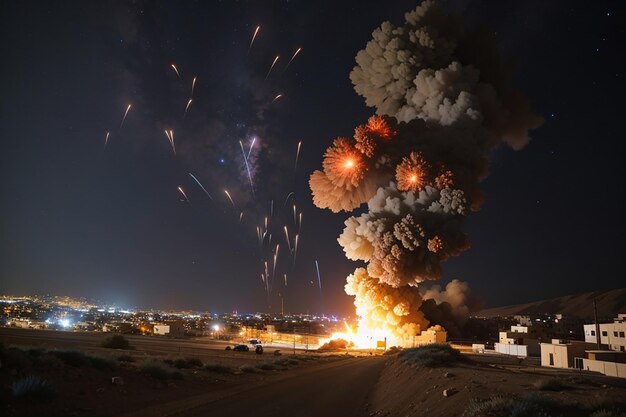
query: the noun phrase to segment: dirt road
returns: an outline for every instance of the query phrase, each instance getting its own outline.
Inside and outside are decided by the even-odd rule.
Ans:
[[[308,369],[289,378],[268,383],[208,404],[180,415],[187,417],[229,416],[236,417],[243,416],[266,417],[297,416],[302,417],[327,415],[347,417],[360,417],[369,415],[367,411],[367,405],[371,391],[378,380],[386,358],[378,357],[370,358],[364,357],[342,360],[338,362]]]

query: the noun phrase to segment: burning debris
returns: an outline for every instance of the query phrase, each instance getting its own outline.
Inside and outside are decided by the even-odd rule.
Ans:
[[[392,344],[401,344],[428,328],[429,322],[425,316],[423,306],[433,319],[460,324],[466,319],[474,302],[469,296],[469,286],[457,280],[452,281],[443,292],[436,286],[422,292],[417,288],[422,282],[441,279],[443,261],[468,249],[470,245],[462,227],[468,211],[480,209],[483,198],[479,183],[487,174],[489,152],[503,141],[515,149],[521,149],[529,140],[528,131],[541,125],[542,119],[533,113],[526,98],[506,83],[510,76],[499,59],[493,39],[484,31],[469,31],[458,16],[446,14],[430,0],[426,0],[413,11],[405,14],[405,24],[398,27],[386,21],[373,32],[373,38],[356,57],[357,64],[350,75],[356,90],[377,113],[356,129],[352,138],[338,137],[324,155],[323,170],[312,173],[310,183],[315,205],[336,212],[353,210],[367,202],[367,211],[347,219],[339,241],[348,259],[367,262],[366,268],[358,268],[347,278],[346,293],[354,296],[359,320],[358,334],[388,338]]]

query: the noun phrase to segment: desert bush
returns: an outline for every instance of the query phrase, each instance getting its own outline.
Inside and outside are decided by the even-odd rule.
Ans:
[[[202,361],[198,358],[193,357],[189,358],[180,358],[173,360],[172,365],[178,369],[199,368],[203,366],[203,365]]]
[[[118,349],[131,349],[130,344],[124,336],[120,335],[113,335],[108,337],[101,341],[100,345],[105,348]]]
[[[402,350],[398,355],[403,361],[427,367],[435,367],[453,364],[459,362],[467,361],[467,359],[457,350],[446,344],[430,344],[419,347]]]
[[[89,364],[87,356],[82,352],[74,350],[52,350],[48,352],[57,358],[67,365],[79,368]]]
[[[333,339],[328,342],[323,344],[318,350],[319,351],[328,351],[346,349],[350,346],[350,342],[346,340],[342,339]]]
[[[279,358],[281,359],[277,359],[272,362],[276,365],[281,366],[288,366],[290,363],[290,359],[288,358]]]
[[[247,373],[255,373],[257,372],[257,368],[251,365],[243,365],[239,367],[240,371]]]
[[[11,393],[14,398],[30,401],[36,400],[41,401],[49,399],[54,396],[54,391],[47,381],[38,376],[32,375],[20,379],[14,382],[11,386]]]
[[[229,374],[233,372],[232,368],[228,366],[219,364],[207,364],[203,367],[208,371],[223,374]]]
[[[472,399],[464,411],[461,417],[552,417],[551,412],[558,408],[556,404],[547,398],[536,394],[531,394],[513,398],[508,398],[500,396],[491,397],[485,400]],[[561,412],[556,415],[562,415]]]
[[[119,362],[135,362],[135,358],[131,355],[126,354],[123,354],[116,357]]]
[[[18,349],[23,352],[28,356],[31,358],[36,359],[42,357],[46,352],[47,351],[43,348],[35,346],[12,346],[12,348]]]
[[[472,399],[468,404],[461,417],[499,417],[504,416],[507,409],[510,404],[510,399],[499,396],[495,396],[487,399],[486,400]]]
[[[536,389],[544,391],[561,391],[567,388],[560,379],[552,378],[550,379],[542,379],[537,381],[533,384]]]
[[[626,413],[623,412],[619,409],[602,409],[595,411],[588,416],[590,417],[625,417]]]
[[[183,375],[181,372],[170,366],[161,362],[153,360],[146,360],[141,363],[139,368],[142,372],[147,374],[157,379],[163,380],[170,379],[182,379]]]
[[[87,358],[92,367],[96,369],[103,370],[107,369],[112,370],[116,369],[118,366],[118,361],[113,358],[105,356],[93,355],[88,355]]]
[[[20,349],[15,347],[10,347],[5,349],[0,359],[3,366],[9,366],[16,369],[22,369],[30,366],[32,362],[31,358],[27,354],[27,353]]]
[[[275,365],[274,365],[270,363],[264,363],[256,365],[256,368],[267,371],[275,370],[276,369]]]

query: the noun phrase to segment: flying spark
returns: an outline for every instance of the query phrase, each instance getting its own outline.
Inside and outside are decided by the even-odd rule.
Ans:
[[[248,52],[249,52],[255,40],[260,29],[260,26],[257,26],[252,37],[249,47]]]
[[[301,148],[302,142],[303,141],[299,141],[298,143],[296,155],[295,162],[294,171],[298,170],[297,169],[298,162]]]
[[[188,174],[194,179],[194,180],[201,188],[208,197],[212,200],[213,200],[213,198],[210,194],[196,177],[191,173]]]
[[[174,138],[174,134],[173,130],[165,130],[165,133],[169,141],[174,154],[175,156],[176,154],[176,152]]]
[[[315,260],[316,270],[317,271],[318,285],[321,293],[322,286],[321,285],[321,281],[319,267],[318,262],[319,261]]]
[[[180,77],[179,71],[178,70],[175,64],[171,64],[171,66],[175,72],[178,77]]]
[[[249,159],[253,149],[256,139],[256,136],[255,138],[254,136],[250,146],[247,157],[247,159]]]
[[[107,144],[110,136],[110,132],[108,130],[106,133],[105,142],[104,146],[106,147]]]
[[[301,52],[302,48],[298,48],[295,52],[290,60],[283,71],[284,72],[285,72],[291,63],[300,52]]]
[[[241,222],[243,218],[244,214],[243,210],[240,214],[239,221]]]
[[[233,207],[234,208],[235,208],[235,204],[229,192],[225,188],[224,192],[230,201]]]
[[[132,106],[132,104],[128,104],[128,105],[125,112],[122,120],[120,125],[120,129],[122,127],[127,116]]]
[[[270,67],[270,68],[265,78],[265,80],[267,80],[273,68],[279,59],[280,55],[277,55],[274,60]]]
[[[191,96],[193,97],[194,92],[196,83],[197,77],[194,76],[192,83],[191,90]]]
[[[290,240],[288,232],[287,226],[284,226],[284,229],[285,235],[289,250],[291,253],[291,247]]]
[[[190,202],[186,194],[180,185],[179,187],[178,185],[178,189],[179,191],[185,199],[187,203],[191,204],[190,203]]]
[[[187,112],[189,108],[192,103],[193,100],[190,98],[188,101],[187,105],[186,106],[184,114],[186,115]]]
[[[282,94],[278,94],[272,101],[273,104],[276,100],[277,100],[282,97]]]
[[[248,162],[243,146],[241,139],[240,141],[239,141],[244,161],[250,184],[252,193],[254,196],[254,186]]]
[[[284,206],[286,207],[286,205],[291,195],[292,197],[292,194],[295,198],[295,194],[292,190],[292,192],[290,192],[287,196],[285,200]]]

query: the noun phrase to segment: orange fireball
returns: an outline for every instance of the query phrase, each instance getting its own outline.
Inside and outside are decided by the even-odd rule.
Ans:
[[[417,192],[421,190],[430,183],[428,175],[430,168],[429,164],[424,159],[421,153],[417,152],[413,152],[407,157],[403,158],[401,162],[396,169],[397,188],[402,191],[410,191]]]

